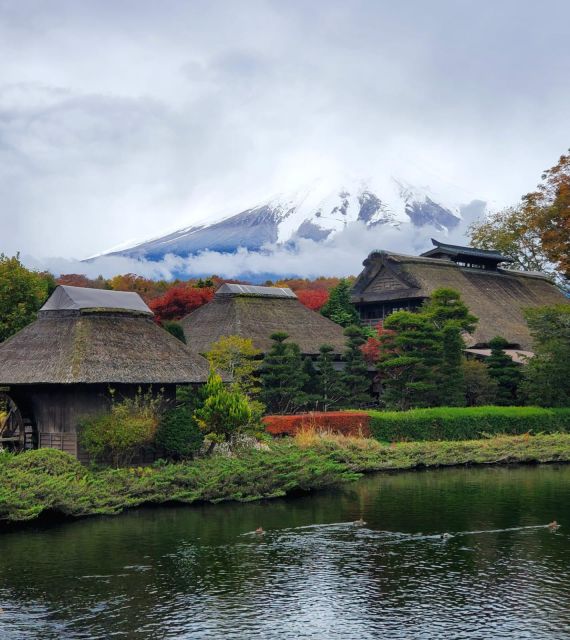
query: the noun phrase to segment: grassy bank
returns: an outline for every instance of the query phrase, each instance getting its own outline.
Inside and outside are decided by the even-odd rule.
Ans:
[[[370,439],[301,432],[295,438],[272,442],[267,449],[244,449],[229,457],[221,455],[185,463],[156,465],[151,467],[123,469],[87,469],[65,453],[45,449],[14,456],[0,455],[0,522],[19,522],[32,520],[47,511],[74,517],[117,514],[125,509],[148,503],[157,504],[174,501],[190,504],[197,501],[216,502],[227,500],[247,501],[284,496],[299,491],[309,491],[332,487],[354,480],[365,472],[413,469],[420,466],[431,467],[470,464],[548,462],[570,462],[570,434],[505,437],[466,441],[399,443],[387,446]]]

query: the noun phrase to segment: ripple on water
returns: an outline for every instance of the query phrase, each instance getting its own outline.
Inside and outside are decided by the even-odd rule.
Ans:
[[[223,638],[236,639],[359,638],[570,638],[570,580],[568,569],[570,538],[563,529],[551,534],[544,525],[555,511],[560,522],[570,522],[570,473],[566,470],[513,470],[507,475],[477,470],[370,478],[344,492],[257,505],[228,505],[205,508],[165,509],[133,513],[121,518],[87,521],[44,531],[5,535],[0,556],[0,638]],[[261,522],[266,532],[262,535],[253,533]],[[368,524],[364,527],[353,524],[361,516]]]

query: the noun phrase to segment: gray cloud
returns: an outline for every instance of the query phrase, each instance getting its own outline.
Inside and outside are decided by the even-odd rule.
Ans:
[[[540,175],[566,149],[570,137],[567,29],[570,7],[565,0],[504,0],[500,3],[447,0],[431,3],[419,0],[397,3],[357,0],[217,2],[170,0],[159,3],[141,0],[75,2],[71,0],[21,0],[16,3],[0,2],[0,251],[81,258],[123,242],[155,236],[216,214],[232,214],[274,192],[290,190],[320,174],[344,170],[365,176],[392,173],[410,181],[436,179],[462,188],[471,197],[506,205],[534,186]],[[232,271],[232,258],[214,257]],[[399,243],[387,235],[383,241]]]

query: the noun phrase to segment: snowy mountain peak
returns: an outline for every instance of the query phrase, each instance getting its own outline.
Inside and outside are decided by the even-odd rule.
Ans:
[[[354,223],[359,223],[372,231],[387,225],[398,227],[406,223],[418,227],[429,226],[445,233],[460,225],[462,205],[445,199],[427,187],[416,187],[400,179],[390,178],[382,181],[356,179],[336,182],[320,179],[293,192],[278,194],[244,211],[210,222],[192,225],[160,237],[109,254],[160,261],[167,254],[186,257],[209,251],[232,253],[244,248],[250,251],[261,251],[272,245],[291,245],[303,239],[324,242]],[[483,208],[485,202],[477,201]]]

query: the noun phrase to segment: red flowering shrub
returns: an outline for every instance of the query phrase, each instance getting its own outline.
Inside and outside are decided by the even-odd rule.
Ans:
[[[197,288],[186,285],[179,285],[171,288],[163,295],[151,301],[148,305],[155,314],[156,319],[160,322],[168,320],[178,320],[182,318],[192,311],[213,299],[214,291],[212,288]]]
[[[371,434],[369,425],[371,417],[365,412],[339,412],[315,412],[293,415],[272,415],[264,417],[262,421],[267,432],[275,436],[288,435],[295,435],[298,431],[311,428],[317,431],[328,431],[345,435],[360,435],[368,438]]]
[[[325,290],[309,289],[301,289],[296,291],[296,295],[301,303],[308,308],[315,311],[319,311],[329,299],[329,292]]]

